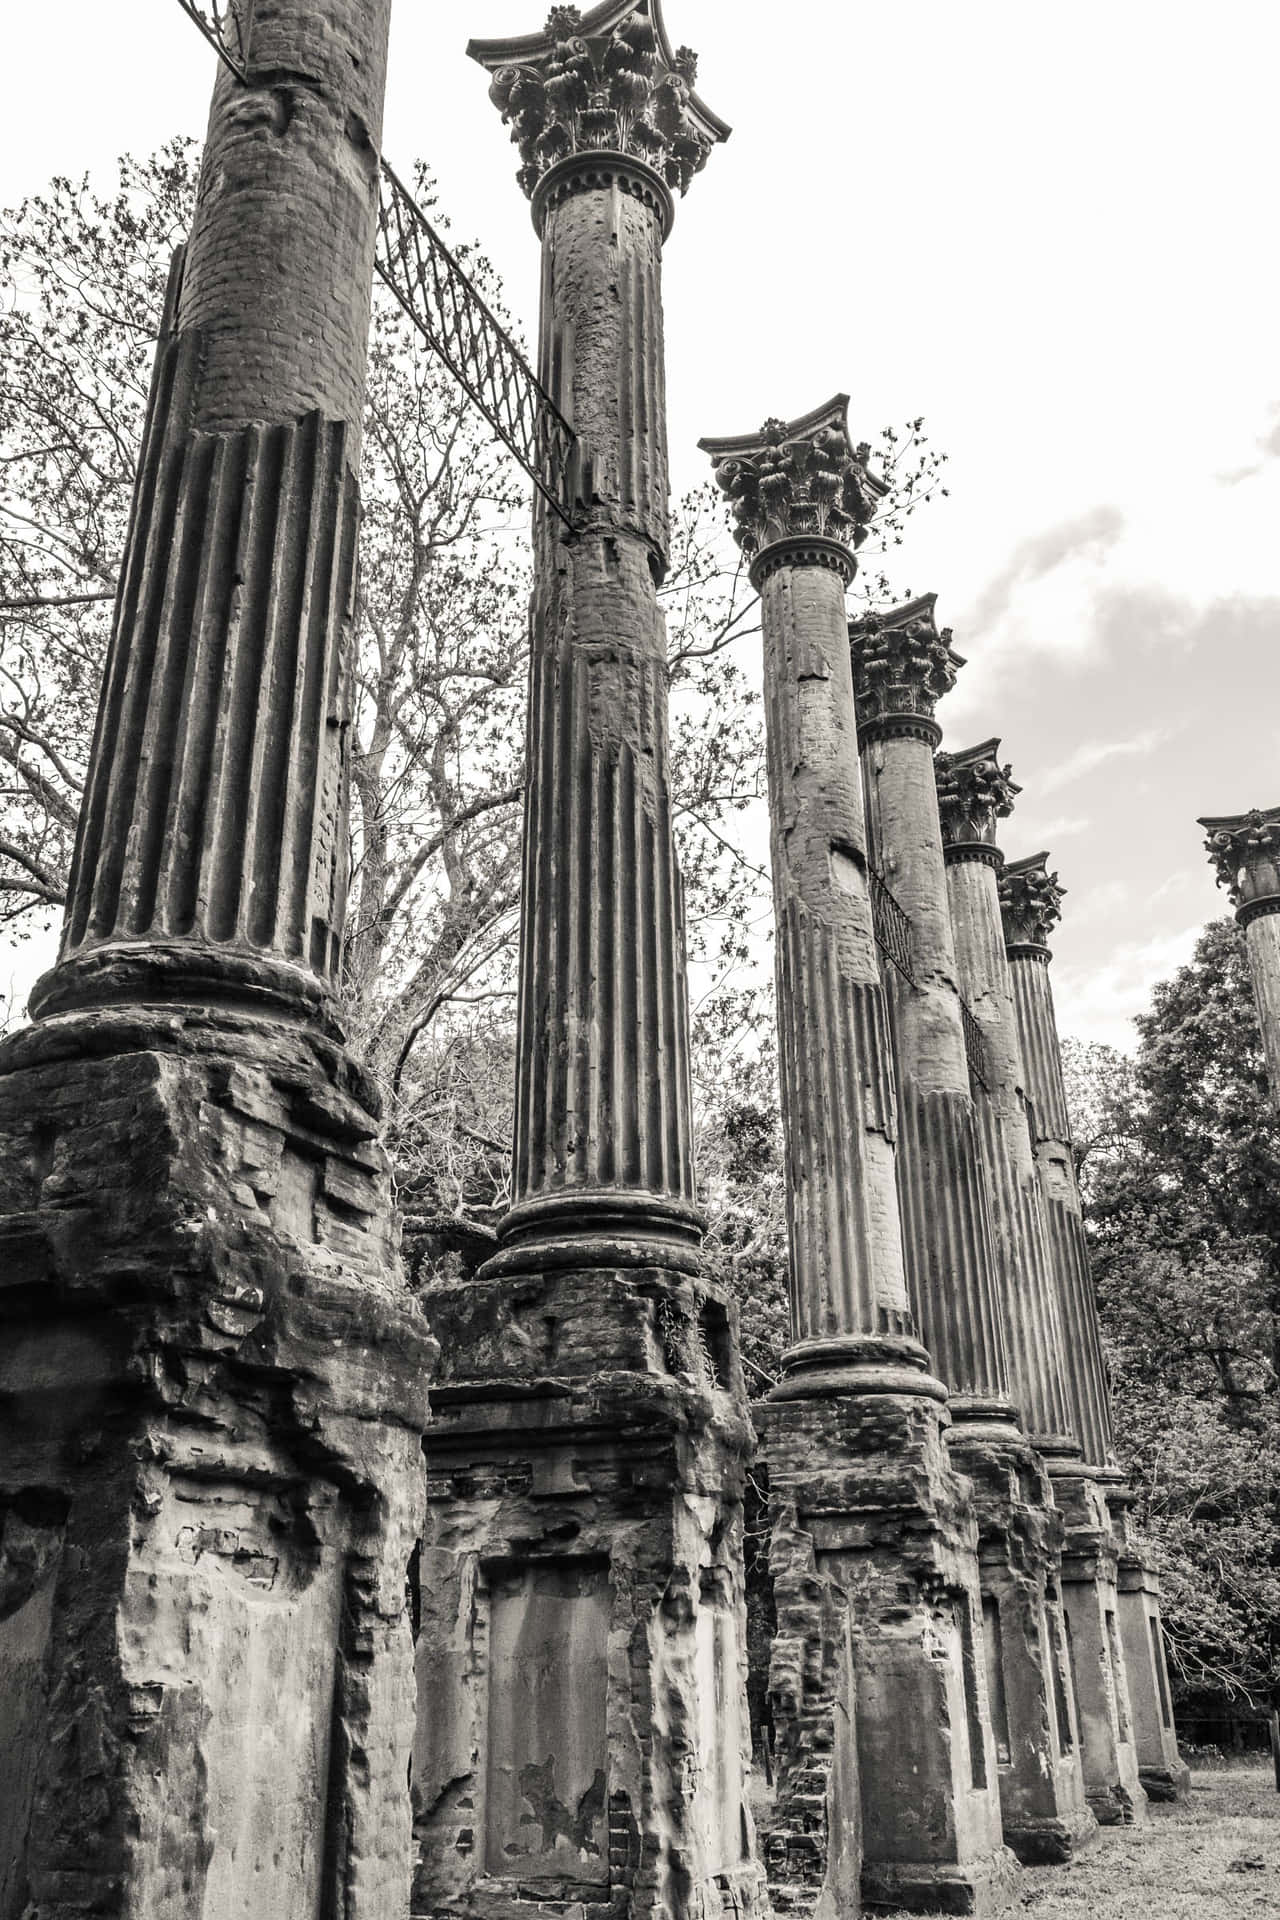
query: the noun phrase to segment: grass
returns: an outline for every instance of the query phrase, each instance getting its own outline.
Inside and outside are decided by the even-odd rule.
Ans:
[[[1280,1920],[1280,1800],[1269,1758],[1265,1765],[1193,1772],[1192,1794],[1186,1803],[1151,1807],[1144,1825],[1104,1831],[1066,1867],[1024,1869],[1020,1875],[1011,1912],[1045,1920],[1179,1920]],[[1231,1863],[1247,1859],[1261,1864],[1234,1871]]]

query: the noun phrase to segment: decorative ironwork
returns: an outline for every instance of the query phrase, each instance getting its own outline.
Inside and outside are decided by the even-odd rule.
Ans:
[[[875,940],[881,951],[913,987],[918,984],[911,964],[911,921],[877,869],[868,864],[868,868]]]
[[[246,81],[248,57],[252,34],[255,0],[240,0],[238,5],[231,4],[231,0],[178,0],[178,4],[198,28],[223,61],[242,83]]]
[[[381,162],[376,271],[420,334],[444,364],[560,518],[571,525],[571,509],[581,490],[581,456],[578,438],[475,286],[387,162]],[[255,0],[177,0],[182,9],[241,82],[245,83]]]
[[[968,1003],[961,996],[960,1003],[966,1058],[971,1080],[984,1091],[990,1092],[989,1064],[985,1036]]]
[[[472,282],[389,165],[383,161],[376,266],[379,275],[422,336],[442,360],[555,511],[568,523],[577,488],[578,439]]]

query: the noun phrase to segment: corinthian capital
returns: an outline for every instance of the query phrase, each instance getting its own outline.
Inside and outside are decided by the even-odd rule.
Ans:
[[[792,422],[770,419],[757,434],[699,441],[700,448],[711,456],[717,482],[727,494],[736,523],[735,536],[743,552],[754,561],[781,543],[803,543],[810,551],[801,557],[841,567],[850,578],[853,570],[852,550],[861,544],[880,498],[888,491],[887,484],[868,471],[869,445],[852,445],[847,422],[848,395],[836,395],[829,403]],[[844,548],[843,564],[823,550]]]
[[[1011,814],[1015,797],[1022,789],[1013,781],[1010,766],[1001,766],[998,759],[999,738],[992,738],[968,749],[953,753],[939,752],[935,757],[935,774],[944,849],[956,856],[966,852],[980,859],[979,849],[989,849],[993,866],[1000,859],[995,849],[997,822]]]
[[[520,184],[531,197],[550,170],[575,157],[606,154],[636,161],[660,176],[668,188],[684,193],[716,143],[727,138],[730,128],[707,108],[693,88],[698,60],[688,48],[673,50],[663,23],[660,0],[606,0],[585,13],[573,4],[552,7],[543,32],[516,38],[470,41],[467,53],[493,74],[490,93],[521,155]]]
[[[1204,817],[1198,822],[1207,832],[1205,847],[1216,870],[1217,884],[1226,887],[1243,925],[1262,912],[1280,912],[1280,807],[1263,811],[1255,809],[1236,817]]]
[[[1041,853],[1004,866],[1000,882],[1000,902],[1006,945],[1011,948],[1033,946],[1047,953],[1049,933],[1061,917],[1060,903],[1066,892],[1047,868],[1048,853]]]
[[[937,630],[934,614],[937,595],[930,594],[883,613],[870,613],[849,623],[852,672],[858,711],[860,743],[902,723],[925,728],[934,745],[940,736],[933,719],[937,701],[952,689],[963,660],[950,648],[951,630]]]

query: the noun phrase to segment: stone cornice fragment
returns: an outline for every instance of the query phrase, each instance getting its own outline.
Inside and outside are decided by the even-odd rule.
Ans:
[[[517,178],[530,197],[553,169],[583,156],[619,155],[650,169],[671,189],[684,193],[716,144],[728,138],[731,129],[708,108],[695,91],[697,56],[686,46],[673,50],[663,22],[660,0],[607,0],[585,13],[573,4],[552,7],[543,32],[519,37],[470,41],[466,52],[493,75],[489,97],[499,109],[523,160]]]
[[[1012,779],[1011,767],[998,762],[999,738],[995,737],[955,753],[940,752],[935,755],[935,771],[943,845],[948,858],[981,857],[985,850],[992,856],[991,864],[1000,864],[995,844],[998,821],[1011,814],[1015,796],[1022,790]]]
[[[711,456],[716,480],[729,499],[739,546],[753,564],[753,580],[759,585],[760,561],[771,549],[785,547],[787,562],[826,565],[853,577],[852,551],[864,540],[868,524],[889,485],[869,472],[870,447],[865,443],[853,446],[847,425],[848,395],[838,394],[830,402],[790,422],[769,418],[758,432],[737,437],[701,439],[698,446]]]
[[[932,746],[941,737],[933,718],[937,701],[952,689],[964,660],[950,648],[951,629],[937,629],[935,618],[936,594],[928,594],[885,612],[867,614],[849,623],[851,661],[858,712],[860,744],[906,726],[914,731],[922,728]]]
[[[1206,831],[1205,848],[1215,869],[1218,886],[1225,886],[1242,925],[1262,914],[1280,912],[1280,807],[1266,810],[1253,809],[1239,816],[1203,817],[1198,822]]]
[[[1053,927],[1061,918],[1061,903],[1066,891],[1047,867],[1049,855],[1044,852],[1005,865],[1000,879],[1000,901],[1006,944],[1009,949],[1034,948],[1048,955],[1048,939]]]

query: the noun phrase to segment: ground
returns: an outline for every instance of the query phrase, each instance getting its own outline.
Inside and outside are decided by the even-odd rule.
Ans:
[[[1269,1760],[1263,1766],[1194,1772],[1191,1799],[1182,1805],[1152,1807],[1150,1820],[1142,1827],[1107,1830],[1068,1867],[1024,1869],[1012,1912],[1032,1914],[1036,1920],[1172,1920],[1259,1920],[1265,1915],[1280,1920],[1280,1796]]]

